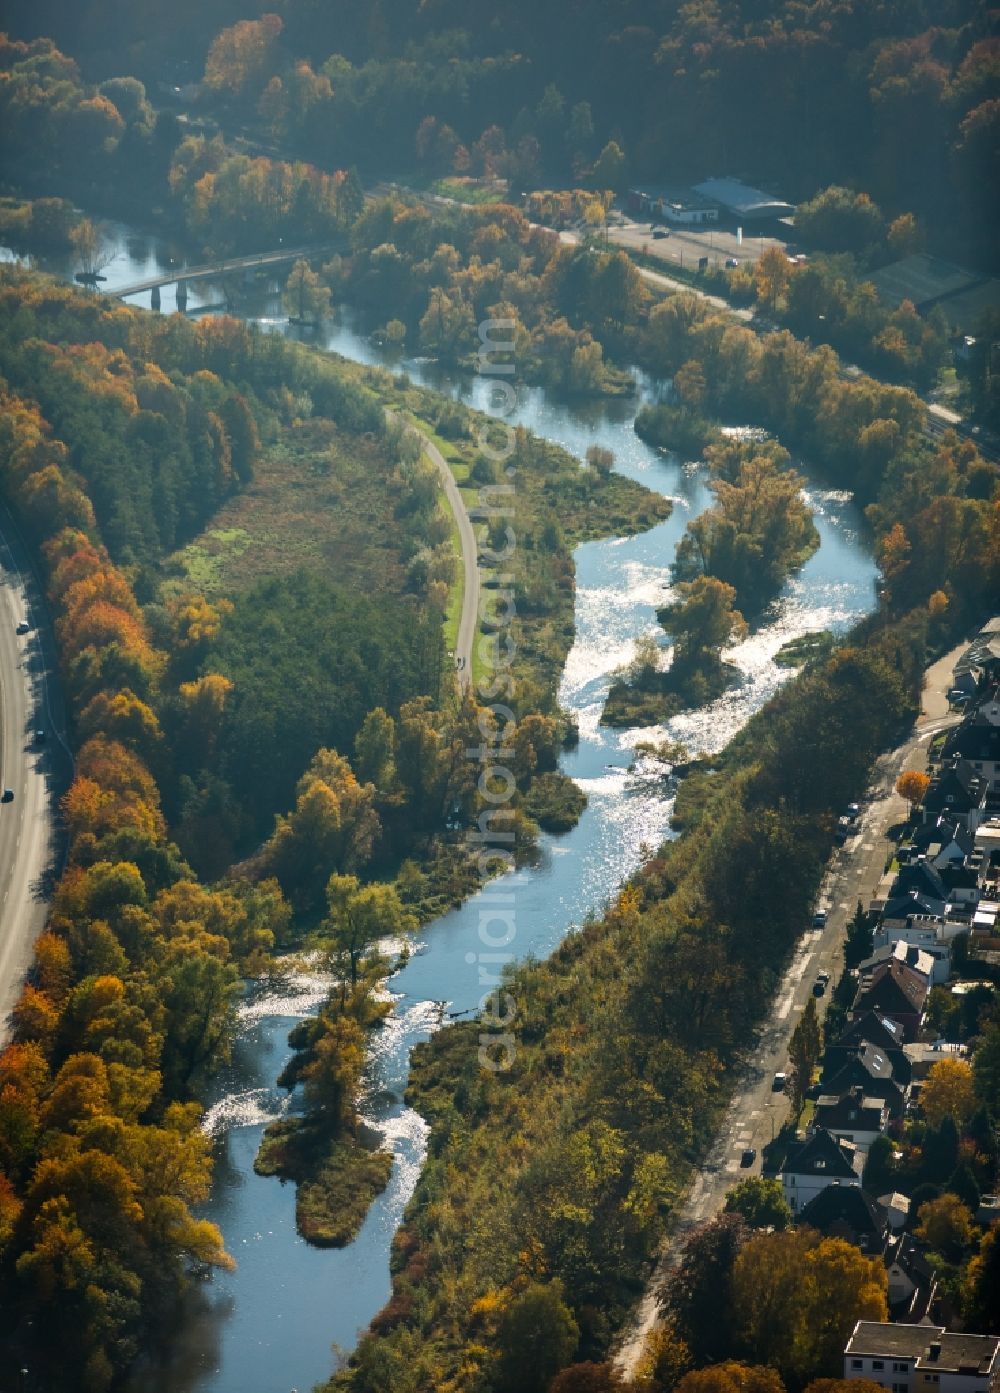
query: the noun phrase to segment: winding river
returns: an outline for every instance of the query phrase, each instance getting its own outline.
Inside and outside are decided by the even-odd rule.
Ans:
[[[407,965],[391,980],[396,1010],[375,1039],[368,1074],[367,1118],[396,1156],[390,1184],[372,1208],[356,1241],[343,1250],[311,1249],[295,1233],[293,1188],[255,1175],[252,1164],[264,1126],[289,1106],[274,1082],[289,1054],[286,1038],[291,1025],[318,1006],[326,988],[311,975],[295,975],[250,989],[243,1003],[232,1062],[215,1081],[206,1121],[215,1139],[216,1167],[212,1196],[204,1215],[218,1223],[238,1268],[208,1283],[168,1356],[147,1361],[131,1386],[133,1393],[302,1393],[330,1374],[339,1351],[350,1352],[360,1332],[389,1297],[389,1245],[420,1172],[428,1128],[402,1101],[411,1049],[452,1012],[468,1011],[478,1001],[478,908],[475,899],[425,928]],[[858,512],[849,498],[809,482],[807,489],[822,545],[783,592],[771,622],[726,655],[743,673],[743,684],[707,707],[679,716],[664,730],[612,732],[597,724],[613,670],[630,657],[635,638],[658,631],[654,609],[664,598],[672,555],[688,521],[710,502],[703,471],[645,446],[631,430],[637,401],[575,407],[557,401],[540,389],[521,386],[513,419],[580,456],[595,442],[614,451],[618,470],[675,500],[671,518],[641,536],[580,545],[576,553],[576,636],[562,679],[559,699],[579,719],[580,745],[563,757],[562,768],[588,793],[589,805],[577,827],[564,836],[543,838],[539,863],[507,877],[515,908],[517,954],[545,955],[592,910],[599,909],[667,832],[671,804],[661,782],[628,774],[632,745],[645,735],[679,738],[694,751],[718,751],[789,675],[772,661],[784,641],[812,629],[843,630],[873,605],[875,568]],[[118,253],[105,271],[109,288],[133,281],[180,262],[179,254],[154,237],[118,226]],[[392,360],[414,379],[488,411],[489,382],[444,374],[434,364]],[[327,347],[366,364],[387,361],[344,317],[326,335]],[[190,287],[188,311],[221,299],[218,288],[199,282]],[[280,302],[272,290],[270,304],[254,310],[280,329]],[[639,400],[656,399],[656,384],[639,379]],[[173,288],[163,291],[163,312],[174,309]]]

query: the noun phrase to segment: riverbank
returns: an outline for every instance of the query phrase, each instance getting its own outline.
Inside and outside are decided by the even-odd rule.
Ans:
[[[206,1100],[216,1156],[214,1188],[204,1215],[217,1221],[240,1264],[234,1274],[221,1274],[187,1315],[170,1354],[145,1367],[135,1389],[171,1393],[240,1393],[261,1383],[311,1385],[329,1374],[331,1339],[346,1349],[389,1297],[389,1244],[424,1161],[428,1127],[402,1100],[412,1044],[429,1038],[443,1019],[475,1009],[482,992],[479,962],[468,961],[489,896],[478,894],[419,935],[409,962],[389,983],[396,1009],[373,1040],[362,1113],[396,1158],[388,1186],[375,1201],[355,1241],[344,1248],[316,1249],[298,1240],[289,1188],[254,1174],[253,1164],[265,1126],[288,1108],[274,1081],[289,1057],[287,1035],[296,1022],[313,1014],[327,993],[323,985],[294,976],[255,986],[240,1010],[232,1064],[219,1073]],[[557,840],[542,836],[537,861],[508,878],[504,890],[515,898],[517,934],[512,953],[542,958],[596,906],[608,902],[641,859],[643,842],[655,845],[667,834],[673,798],[662,782],[633,779],[631,741],[596,723],[615,669],[630,655],[635,639],[652,630],[673,552],[688,519],[710,503],[703,475],[644,445],[630,429],[632,411],[621,405],[572,405],[536,388],[521,387],[511,420],[582,458],[594,443],[615,453],[615,477],[634,479],[675,500],[671,516],[629,539],[584,542],[574,546],[575,596],[569,603],[575,634],[564,642],[558,701],[579,731],[579,744],[561,754],[560,768],[589,799],[577,826]],[[734,655],[745,683],[708,707],[675,718],[670,733],[695,750],[716,750],[786,678],[771,660],[783,641],[798,633],[832,624],[838,631],[870,605],[873,569],[860,519],[844,498],[813,487],[812,494],[824,545],[785,594],[773,622],[739,646]],[[428,362],[395,358],[390,373],[483,410],[490,407],[488,381],[447,375]],[[122,228],[121,253],[107,268],[110,282],[140,279],[162,254],[155,240]],[[379,353],[345,316],[325,330],[325,346],[374,367]],[[256,311],[281,328],[280,297]],[[216,299],[214,287],[205,286],[191,302]],[[640,397],[650,399],[656,388],[640,380]]]
[[[719,1213],[735,1177],[738,1151],[750,1146],[760,1155],[785,1123],[790,1105],[787,1093],[775,1093],[770,1084],[776,1070],[787,1068],[788,1043],[807,1001],[815,1000],[822,1020],[831,997],[816,1001],[811,988],[818,972],[827,971],[835,981],[843,968],[842,950],[849,922],[859,902],[864,903],[883,872],[887,830],[904,820],[909,806],[894,790],[901,770],[922,765],[932,734],[957,722],[961,717],[949,713],[946,693],[952,684],[954,664],[969,645],[965,641],[927,667],[916,721],[903,739],[879,757],[871,772],[867,790],[868,805],[862,809],[858,834],[830,854],[817,905],[827,911],[826,927],[806,933],[774,994],[771,1010],[758,1030],[753,1065],[745,1071],[728,1106],[723,1125],[671,1217],[669,1231],[643,1295],[622,1332],[613,1363],[624,1378],[634,1378],[649,1336],[659,1320],[657,1294],[667,1273],[675,1266],[684,1242],[693,1230]]]

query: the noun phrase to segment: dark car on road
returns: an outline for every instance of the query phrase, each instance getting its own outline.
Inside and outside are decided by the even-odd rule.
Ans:
[[[5,804],[14,802],[14,791],[10,788],[5,788],[0,798],[0,802]]]
[[[755,1162],[757,1155],[756,1149],[752,1148],[745,1148],[741,1154],[740,1165],[741,1168],[750,1168]]]
[[[814,913],[812,920],[812,926],[815,928],[820,928],[825,927],[827,920],[827,911],[818,911]]]
[[[19,635],[26,635],[30,630],[30,626],[27,620],[23,619],[16,624],[16,633]]]

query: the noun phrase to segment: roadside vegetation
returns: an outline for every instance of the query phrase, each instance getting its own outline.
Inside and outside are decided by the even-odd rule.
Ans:
[[[364,372],[228,320],[161,320],[12,269],[0,279],[5,420],[0,470],[4,491],[44,556],[76,751],[76,776],[63,801],[71,852],[31,977],[15,1013],[15,1043],[4,1054],[2,1270],[12,1338],[23,1341],[43,1302],[60,1297],[59,1339],[47,1355],[53,1370],[80,1369],[87,1388],[106,1388],[201,1264],[229,1265],[216,1230],[190,1213],[206,1196],[211,1164],[197,1097],[231,1045],[240,980],[268,969],[273,948],[301,944],[319,952],[337,983],[320,1015],[297,1034],[286,1086],[302,1085],[306,1113],[267,1135],[258,1166],[298,1181],[301,1231],[315,1243],[348,1242],[387,1177],[392,1158],[371,1146],[356,1118],[366,1038],[386,1012],[376,990],[392,964],[382,948],[480,883],[460,835],[483,807],[466,749],[482,739],[484,713],[454,692],[444,649],[443,612],[455,561],[436,472],[386,405],[432,416],[467,484],[486,483],[485,463],[471,442],[483,420],[379,373]],[[653,525],[670,505],[601,464],[584,465],[520,432],[517,447],[520,556],[514,568],[519,609],[513,823],[518,854],[530,855],[539,824],[563,831],[579,817],[584,798],[554,767],[567,729],[556,704],[557,677],[572,637],[573,545],[581,538]],[[81,1245],[80,1261],[68,1267],[54,1255],[62,1245]],[[330,556],[344,559],[341,575],[329,579]]]

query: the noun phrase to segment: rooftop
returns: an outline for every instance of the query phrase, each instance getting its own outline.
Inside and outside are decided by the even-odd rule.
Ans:
[[[987,1374],[996,1363],[1000,1349],[1000,1337],[971,1334],[950,1333],[942,1327],[858,1321],[845,1349],[845,1355],[870,1355],[908,1358],[916,1360],[916,1367]]]
[[[971,289],[983,278],[959,266],[924,253],[919,253],[904,258],[873,273],[870,278],[881,298],[896,309],[906,300],[918,308],[941,299]]]
[[[794,212],[794,206],[765,192],[747,185],[736,179],[726,177],[708,179],[695,186],[695,192],[711,198],[735,214],[753,218],[782,218]]]

